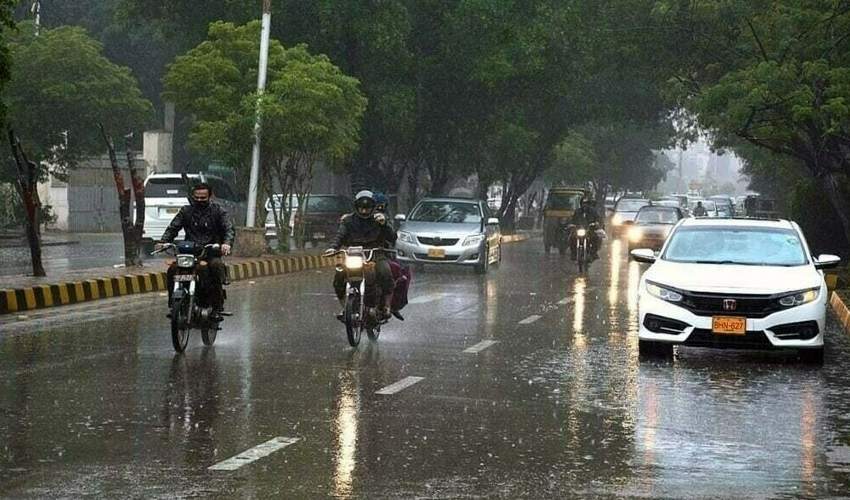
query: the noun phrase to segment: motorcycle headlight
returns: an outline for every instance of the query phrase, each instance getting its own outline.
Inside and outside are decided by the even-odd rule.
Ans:
[[[807,290],[788,295],[780,298],[779,303],[784,307],[794,307],[812,302],[818,299],[820,292],[819,287]]]
[[[411,243],[415,243],[414,238],[412,234],[405,231],[399,231],[398,234],[398,239],[401,241]]]
[[[585,229],[579,229],[576,231],[577,237],[582,238],[586,236],[587,232]]]
[[[347,269],[352,270],[359,270],[363,268],[364,260],[362,256],[346,256],[344,265]]]
[[[463,243],[463,246],[470,246],[478,244],[482,242],[485,238],[485,234],[478,234],[474,235],[471,235],[466,238]]]
[[[630,229],[629,233],[629,237],[631,241],[635,242],[640,241],[643,235],[643,233],[642,229],[635,227],[634,227]]]
[[[195,257],[191,255],[177,255],[176,261],[177,267],[182,268],[191,268],[195,266]]]
[[[651,295],[662,300],[675,303],[683,300],[682,294],[648,281],[646,283],[646,290]]]

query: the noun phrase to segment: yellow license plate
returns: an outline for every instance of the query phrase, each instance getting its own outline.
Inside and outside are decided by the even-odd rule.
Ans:
[[[429,249],[428,252],[428,257],[431,258],[445,258],[446,253],[444,249]]]
[[[168,214],[176,214],[178,213],[180,209],[178,208],[168,208],[164,211]]]
[[[735,335],[746,335],[746,319],[737,317],[713,317],[712,326],[712,330],[714,334]]]

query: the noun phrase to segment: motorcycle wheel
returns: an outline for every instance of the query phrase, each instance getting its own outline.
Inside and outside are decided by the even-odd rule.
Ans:
[[[579,246],[577,253],[577,259],[578,269],[580,274],[586,274],[587,270],[586,249],[582,246]]]
[[[344,317],[346,328],[347,338],[351,347],[357,347],[361,339],[364,319],[362,315],[361,300],[359,296],[349,296],[346,302]]]
[[[171,335],[173,347],[178,354],[184,352],[187,346],[190,332],[189,323],[189,315],[190,301],[186,301],[182,299],[175,299],[172,306],[171,325]]]
[[[208,346],[212,346],[215,342],[217,335],[218,327],[206,327],[201,329],[201,334],[202,340],[204,345]]]

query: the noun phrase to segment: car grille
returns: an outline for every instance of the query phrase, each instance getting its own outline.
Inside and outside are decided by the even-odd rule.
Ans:
[[[759,349],[771,348],[772,345],[763,331],[747,331],[745,335],[722,335],[716,334],[708,329],[695,329],[688,338],[684,345],[703,347],[722,347],[746,349],[748,348]]]
[[[437,257],[431,257],[424,253],[416,253],[415,255],[418,260],[428,261],[443,262],[452,262],[458,260],[459,256],[455,256],[447,255],[441,258]]]
[[[736,295],[709,293],[682,292],[684,297],[681,305],[696,315],[701,316],[730,315],[751,318],[763,318],[782,309],[776,297],[769,295]],[[736,308],[729,310],[723,308],[726,300],[734,300]]]
[[[450,238],[446,239],[440,238],[434,238],[424,237],[418,236],[417,238],[420,243],[425,245],[441,247],[448,246],[452,246],[456,244],[460,240],[457,238]]]

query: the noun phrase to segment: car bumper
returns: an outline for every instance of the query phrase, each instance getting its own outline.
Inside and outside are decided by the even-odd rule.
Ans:
[[[822,296],[814,302],[774,313],[764,318],[746,318],[746,335],[717,335],[712,333],[712,317],[696,315],[686,309],[654,297],[642,290],[639,299],[639,339],[658,342],[706,347],[770,349],[774,348],[815,349],[823,347],[826,312],[826,302],[822,292]],[[815,327],[818,334],[811,337]],[[794,338],[795,332],[803,334]],[[736,316],[733,312],[726,316]]]
[[[636,240],[629,237],[629,248],[648,248],[657,250],[662,248],[666,240],[666,236],[664,237],[644,237]]]
[[[477,245],[469,246],[465,246],[456,245],[445,247],[440,247],[397,241],[396,248],[398,252],[397,257],[399,261],[410,263],[447,264],[460,265],[476,265],[481,263],[486,249],[486,243],[483,242]],[[428,257],[429,250],[436,250],[434,249],[445,250],[445,258]]]

